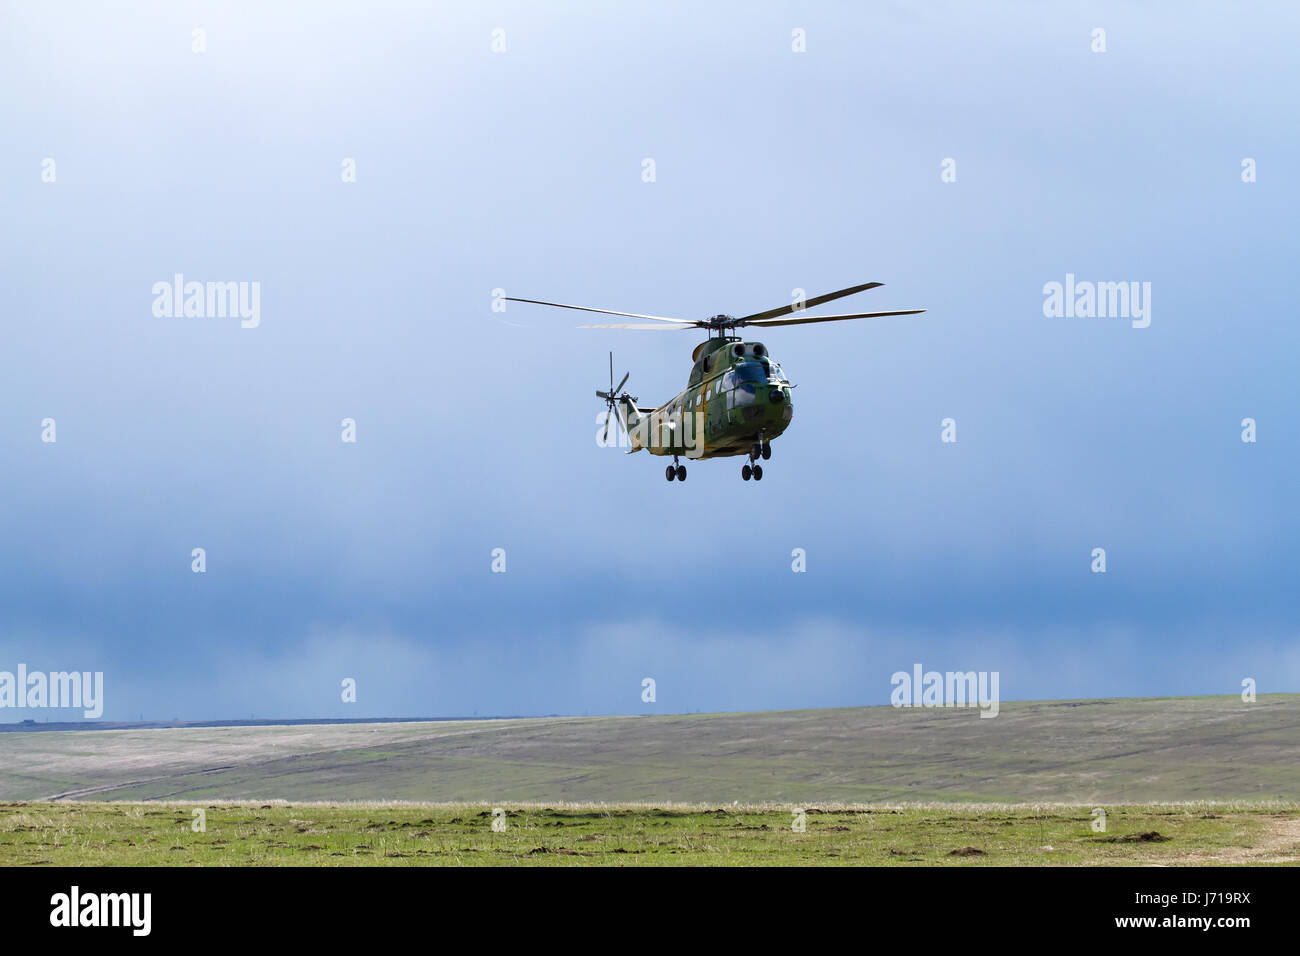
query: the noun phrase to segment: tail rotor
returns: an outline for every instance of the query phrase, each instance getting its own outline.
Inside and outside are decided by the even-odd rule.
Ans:
[[[620,396],[620,392],[630,377],[630,372],[624,375],[623,379],[616,385],[614,384],[613,361],[612,351],[610,354],[610,387],[608,392],[597,390],[595,395],[604,400],[607,410],[604,435],[602,441],[602,445],[608,445],[608,433],[611,421],[617,414],[617,406]],[[633,402],[637,401],[634,397],[628,396]]]

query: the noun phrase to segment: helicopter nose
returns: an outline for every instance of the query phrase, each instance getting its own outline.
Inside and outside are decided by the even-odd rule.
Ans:
[[[769,394],[769,401],[773,404],[782,404],[785,398],[783,390],[778,388],[773,388]]]

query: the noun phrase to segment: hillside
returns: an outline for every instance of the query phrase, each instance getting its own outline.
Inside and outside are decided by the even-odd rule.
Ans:
[[[1270,695],[1248,705],[1235,697],[1218,697],[1005,703],[996,719],[980,719],[973,710],[866,708],[725,714],[36,732],[0,734],[0,800],[141,800],[241,799],[517,802],[521,801],[767,803],[922,801],[1133,803],[1193,800],[1294,800],[1300,793],[1300,695]]]

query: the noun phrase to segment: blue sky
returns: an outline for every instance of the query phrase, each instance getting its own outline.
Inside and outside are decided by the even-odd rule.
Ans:
[[[142,4],[126,9],[14,2],[0,10],[0,203],[5,346],[0,355],[0,669],[103,670],[106,719],[669,712],[886,704],[894,670],[999,670],[1003,699],[1233,693],[1251,676],[1263,692],[1300,690],[1295,475],[1300,466],[1293,280],[1297,249],[1296,10],[1289,5],[1087,4],[682,4]],[[746,313],[869,280],[886,286],[821,310],[928,308],[922,316],[764,330],[760,336],[796,384],[796,415],[759,484],[740,482],[738,460],[693,464],[686,485],[663,481],[662,460],[595,447],[608,352],[643,403],[663,402],[684,384],[697,334],[576,330],[579,314],[519,305],[494,314],[491,292],[687,318]],[[1070,273],[1087,280],[1151,282],[1151,323],[1043,316],[1043,286]],[[261,321],[154,317],[152,286],[173,277],[261,283]],[[72,719],[74,711],[8,712],[0,718]],[[358,680],[358,703],[340,701],[342,678]],[[506,548],[507,573],[491,573],[491,549]],[[957,420],[957,443],[939,441],[943,418]],[[1107,549],[1107,573],[1090,571],[1094,547]],[[192,548],[206,549],[207,572],[191,573]],[[807,551],[807,573],[791,572],[791,549]],[[1240,441],[1244,417],[1257,420],[1258,442]],[[641,702],[642,678],[657,680],[657,702]],[[357,421],[357,443],[339,440],[345,417]],[[57,442],[41,442],[42,419],[56,419]]]

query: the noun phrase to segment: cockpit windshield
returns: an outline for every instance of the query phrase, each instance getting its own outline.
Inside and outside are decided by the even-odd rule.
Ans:
[[[770,373],[772,379],[783,383],[787,381],[782,369],[777,363],[770,363]]]
[[[767,379],[764,373],[763,367],[758,363],[743,363],[735,367],[736,376],[739,382],[744,382],[765,383]]]

